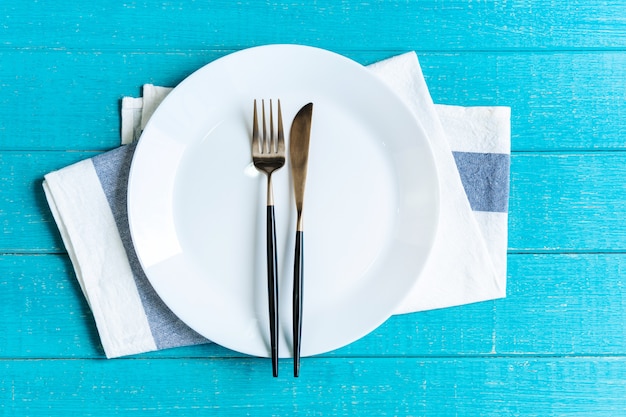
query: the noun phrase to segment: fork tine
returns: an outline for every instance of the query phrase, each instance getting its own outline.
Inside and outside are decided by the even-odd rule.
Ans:
[[[274,125],[273,108],[272,99],[270,99],[269,102],[269,130],[270,134],[268,142],[268,153],[274,153],[275,151]]]
[[[263,135],[261,145],[261,151],[262,153],[266,153],[269,151],[267,134],[265,108],[264,99],[262,99],[262,123]]]
[[[259,134],[258,125],[257,106],[257,102],[255,98],[254,102],[253,113],[253,127],[252,142],[252,146],[253,150],[258,151],[259,151]]]
[[[280,99],[278,99],[277,102],[277,111],[278,135],[277,133],[278,138],[277,147],[277,152],[280,153],[284,153],[285,147],[283,128],[282,117],[281,107],[280,103]]]
[[[254,100],[253,135],[253,146],[262,154],[269,155],[284,152],[285,148],[281,106],[279,98],[277,101],[277,118],[274,117],[274,104],[271,98],[269,101],[269,121],[266,115],[266,111],[264,99],[261,100],[262,135],[259,131],[258,124],[257,100]]]

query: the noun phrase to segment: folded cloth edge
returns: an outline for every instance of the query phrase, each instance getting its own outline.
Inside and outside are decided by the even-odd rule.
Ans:
[[[397,314],[408,313],[471,303],[504,296],[506,290],[500,281],[507,279],[498,277],[486,245],[474,217],[446,136],[438,116],[437,111],[425,81],[416,52],[408,52],[370,65],[368,68],[383,78],[411,109],[426,133],[437,164],[441,194],[440,217],[439,227],[433,248],[424,269],[404,302],[397,310]]]
[[[130,266],[112,213],[101,188],[97,186],[98,180],[91,159],[72,164],[71,168],[52,172],[46,175],[43,186],[46,197],[73,265],[78,282],[92,311],[105,353],[109,357],[114,357],[149,351],[156,349],[142,304],[130,270]],[[106,244],[94,245],[94,238]],[[66,221],[66,219],[82,219],[79,221]]]

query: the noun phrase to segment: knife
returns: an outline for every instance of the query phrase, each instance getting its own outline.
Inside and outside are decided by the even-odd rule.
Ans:
[[[313,104],[309,103],[298,111],[291,126],[290,137],[290,160],[297,214],[295,256],[294,267],[293,302],[293,342],[294,376],[298,378],[300,367],[300,352],[302,328],[303,262],[303,228],[302,213],[308,162],[309,145]]]

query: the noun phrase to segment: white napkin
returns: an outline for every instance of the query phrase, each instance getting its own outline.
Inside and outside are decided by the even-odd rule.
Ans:
[[[446,307],[504,297],[506,289],[506,266],[510,150],[510,107],[465,107],[435,105],[430,95],[416,55],[408,53],[372,65],[368,67],[385,80],[406,102],[416,114],[430,141],[436,162],[440,180],[441,202],[440,222],[433,250],[422,274],[397,313],[405,313]]]
[[[411,108],[427,133],[435,156],[441,184],[441,218],[435,245],[425,268],[398,314],[452,306],[505,297],[506,283],[507,219],[509,183],[510,109],[505,107],[460,107],[433,104],[415,53],[407,53],[375,64],[369,67],[399,93]],[[134,147],[130,144],[46,175],[43,185],[46,196],[84,294],[92,310],[106,356],[110,358],[173,347],[209,342],[180,322],[156,295],[140,267],[129,236],[126,208],[126,185]],[[171,89],[145,85],[142,98],[124,98],[122,102],[122,144],[129,144],[139,137],[149,117]]]

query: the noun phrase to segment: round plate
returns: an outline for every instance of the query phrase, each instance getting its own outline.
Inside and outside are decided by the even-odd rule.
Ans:
[[[418,278],[432,246],[438,221],[439,197],[437,172],[426,135],[409,109],[379,78],[357,63],[327,50],[295,45],[271,45],[242,50],[212,62],[191,75],[170,93],[149,121],[138,144],[131,167],[128,195],[129,222],[134,246],[149,281],[169,308],[196,332],[217,343],[242,353],[269,357],[269,336],[265,242],[266,177],[253,168],[250,151],[253,99],[281,99],[286,139],[295,113],[308,102],[314,102],[304,212],[304,282],[302,356],[318,354],[344,346],[364,336],[390,317]],[[273,175],[279,268],[280,356],[291,356],[292,290],[296,217],[288,157],[286,166]]]

